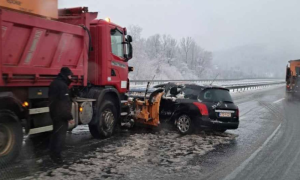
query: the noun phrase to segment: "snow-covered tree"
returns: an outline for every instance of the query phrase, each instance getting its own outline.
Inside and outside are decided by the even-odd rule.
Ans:
[[[188,63],[189,54],[191,46],[191,45],[193,41],[191,37],[185,37],[187,38],[182,38],[180,42],[180,49],[184,56],[183,56],[186,63]]]
[[[205,50],[197,44],[195,40],[190,37],[182,38],[178,44],[177,40],[167,34],[163,35],[157,34],[151,36],[147,38],[142,38],[142,28],[133,25],[128,27],[128,34],[132,35],[133,39],[133,43],[134,55],[133,59],[129,61],[129,64],[134,67],[134,72],[130,72],[130,79],[152,79],[155,75],[155,79],[197,79],[205,77],[205,73],[211,67],[212,53]]]
[[[160,54],[162,49],[161,38],[162,37],[158,34],[156,34],[154,35],[149,37],[146,41],[146,52],[149,58],[152,59],[159,57],[162,54]]]
[[[163,59],[164,57],[166,61],[170,66],[171,64],[171,63],[176,57],[176,53],[178,50],[177,44],[177,40],[173,38],[169,35],[163,35],[161,41],[162,47]]]

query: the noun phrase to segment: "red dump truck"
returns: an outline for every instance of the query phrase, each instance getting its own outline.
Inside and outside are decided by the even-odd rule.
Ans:
[[[48,87],[63,67],[69,67],[74,73],[71,88],[73,104],[72,113],[76,123],[70,130],[80,124],[88,124],[93,138],[110,137],[121,118],[122,103],[126,104],[127,100],[125,93],[129,90],[128,72],[132,69],[128,66],[128,62],[132,57],[132,37],[128,35],[126,29],[107,20],[96,19],[97,13],[88,12],[87,8],[76,8],[59,10],[59,18],[54,20],[0,8],[0,26],[2,30],[0,38],[0,158],[0,164],[6,163],[16,158],[22,148],[23,134],[37,134],[52,130],[52,122],[49,115],[48,101]]]

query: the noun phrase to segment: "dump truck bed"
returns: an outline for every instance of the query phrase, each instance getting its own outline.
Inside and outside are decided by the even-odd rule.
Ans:
[[[63,66],[69,67],[74,73],[75,85],[87,85],[88,50],[88,37],[86,31],[77,24],[85,25],[89,29],[89,23],[96,15],[85,13],[75,16],[61,16],[59,21],[55,21],[35,16],[2,9],[0,9],[0,25],[2,30],[2,34],[0,38],[0,61],[0,87],[25,86],[48,86],[58,73]]]

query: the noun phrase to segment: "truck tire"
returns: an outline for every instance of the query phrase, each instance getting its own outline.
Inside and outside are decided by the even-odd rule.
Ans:
[[[193,125],[192,119],[187,115],[186,114],[182,114],[180,115],[176,118],[175,123],[177,130],[181,133],[179,134],[186,135],[192,133],[194,128]]]
[[[100,107],[96,112],[93,119],[89,125],[89,128],[90,132],[94,138],[106,138],[111,137],[114,131],[118,120],[117,117],[117,111],[116,107],[113,102],[110,98],[105,98],[104,101]]]
[[[8,164],[8,163],[13,161],[18,156],[20,152],[22,147],[23,137],[23,132],[21,124],[19,121],[17,116],[13,112],[9,111],[1,111],[0,114],[0,168],[4,165]]]

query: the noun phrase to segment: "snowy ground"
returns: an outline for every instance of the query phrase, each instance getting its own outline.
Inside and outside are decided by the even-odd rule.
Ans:
[[[151,167],[160,166],[160,170],[165,172],[167,174],[173,174],[179,172],[182,174],[185,170],[192,174],[192,171],[199,171],[201,167],[189,165],[188,162],[196,155],[203,155],[210,151],[214,150],[217,145],[224,144],[228,144],[237,136],[229,133],[215,133],[203,132],[192,135],[182,136],[175,132],[167,130],[163,130],[154,134],[148,133],[149,134],[140,133],[131,135],[121,142],[116,143],[97,148],[96,151],[87,154],[84,158],[77,161],[71,165],[65,166],[36,174],[24,179],[58,179],[113,179],[140,179],[136,176],[141,175],[140,171],[147,171],[151,170]],[[154,178],[160,178],[154,174],[150,174]],[[161,171],[157,174],[163,174]]]

